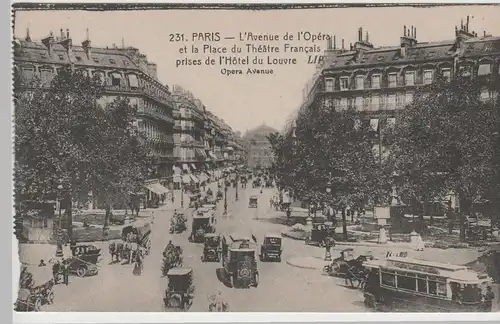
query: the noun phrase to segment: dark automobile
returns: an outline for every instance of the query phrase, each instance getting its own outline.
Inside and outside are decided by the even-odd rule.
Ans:
[[[249,208],[257,208],[258,206],[258,196],[250,196],[249,199]]]
[[[281,235],[277,234],[272,234],[270,233],[265,235],[260,251],[260,255],[259,256],[261,261],[267,261],[271,259],[281,262],[282,246],[282,240]]]
[[[70,273],[75,274],[79,277],[83,277],[96,275],[98,273],[99,269],[97,265],[101,250],[96,247],[92,245],[80,245],[72,248],[73,256],[64,261],[68,266]]]
[[[191,307],[194,296],[193,275],[193,270],[190,268],[185,268],[177,267],[169,270],[167,274],[168,284],[165,292],[164,305],[167,310],[176,311],[187,311]]]
[[[220,246],[221,240],[219,235],[212,233],[206,233],[205,236],[204,247],[203,254],[201,258],[202,262],[211,261],[219,262],[221,257],[221,248]]]
[[[205,233],[215,233],[215,228],[214,224],[215,222],[215,218],[213,213],[195,213],[193,217],[191,229],[191,234],[189,238],[189,242],[203,243],[205,238]]]
[[[239,287],[248,288],[251,286],[257,287],[259,282],[259,273],[257,269],[256,254],[256,239],[252,234],[252,243],[249,238],[237,238],[233,236],[229,236],[230,242],[228,242],[228,238],[223,238],[223,256],[222,260],[223,266],[224,276],[229,282],[232,287]]]

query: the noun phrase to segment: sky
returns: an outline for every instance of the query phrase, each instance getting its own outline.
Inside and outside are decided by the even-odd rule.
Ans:
[[[282,129],[289,116],[301,105],[303,88],[315,71],[314,65],[306,63],[307,55],[303,53],[295,54],[278,53],[274,56],[287,58],[295,57],[298,64],[273,66],[274,75],[221,75],[221,66],[186,66],[176,67],[176,59],[182,59],[184,54],[179,54],[179,48],[185,45],[202,46],[200,42],[186,42],[182,44],[169,41],[169,33],[182,33],[189,39],[193,33],[220,32],[223,37],[230,36],[238,38],[239,34],[247,32],[285,35],[286,31],[294,35],[302,31],[335,35],[339,46],[343,37],[347,46],[357,40],[359,27],[369,32],[370,42],[377,46],[398,45],[404,25],[417,27],[417,41],[422,42],[454,39],[454,29],[461,19],[470,16],[470,29],[482,36],[484,31],[495,36],[500,36],[500,6],[483,6],[482,5],[423,8],[399,7],[387,8],[363,8],[297,9],[261,11],[217,10],[94,11],[16,11],[14,23],[14,36],[25,37],[27,27],[33,40],[40,40],[52,31],[57,37],[60,29],[69,29],[73,44],[80,44],[85,39],[87,27],[92,46],[102,47],[115,45],[119,47],[123,45],[136,47],[158,66],[158,77],[161,82],[170,86],[177,84],[189,90],[212,112],[226,121],[234,130],[244,132],[265,123],[278,130]],[[292,45],[316,45],[324,49],[327,41],[307,42],[293,40]],[[210,43],[216,46],[232,46],[236,40],[224,40]],[[208,54],[192,54],[191,58],[205,59]],[[272,45],[283,46],[283,41]]]

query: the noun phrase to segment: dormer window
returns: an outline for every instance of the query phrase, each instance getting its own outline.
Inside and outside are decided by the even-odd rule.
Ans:
[[[123,63],[124,65],[128,65],[128,61],[124,60],[123,59]]]
[[[64,56],[61,54],[59,54],[58,57],[60,60],[64,60]]]
[[[375,89],[381,88],[380,87],[380,74],[374,74],[373,76],[372,74],[371,80],[372,82],[371,87]]]
[[[397,73],[389,73],[388,78],[388,83],[389,87],[397,87]]]
[[[427,85],[432,84],[433,80],[433,71],[431,70],[426,70],[424,71],[423,80],[423,84]]]
[[[491,73],[491,64],[489,63],[483,63],[478,66],[478,71],[477,75],[479,76],[490,75]]]
[[[445,81],[448,82],[451,80],[451,69],[449,68],[443,68],[442,71],[442,75]]]
[[[111,74],[111,82],[112,86],[120,86],[121,84],[121,74],[115,72]]]
[[[117,62],[113,59],[109,59],[109,61],[111,64],[115,64]]]
[[[97,57],[93,57],[93,61],[96,63],[99,63],[99,59]]]
[[[328,92],[333,92],[334,90],[334,78],[326,78],[325,81],[325,91]]]
[[[356,76],[356,89],[364,89],[364,76],[360,75],[358,76]]]
[[[42,54],[40,55],[42,59],[47,59],[47,55],[46,54]]]
[[[81,61],[82,59],[82,57],[78,56],[76,56],[77,61]]]
[[[340,82],[340,89],[341,91],[345,91],[349,89],[349,77],[341,77]]]
[[[407,71],[405,74],[405,85],[408,86],[413,86],[415,83],[415,72],[413,71]]]

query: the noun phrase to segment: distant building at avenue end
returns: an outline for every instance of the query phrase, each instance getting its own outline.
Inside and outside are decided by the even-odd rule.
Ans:
[[[28,29],[25,38],[14,38],[14,72],[20,77],[21,91],[29,90],[33,81],[39,80],[43,86],[48,86],[61,67],[69,66],[90,76],[98,75],[104,85],[104,93],[100,104],[109,103],[119,96],[129,98],[131,103],[138,108],[135,124],[145,134],[147,147],[154,160],[152,167],[153,174],[151,179],[144,179],[148,202],[166,193],[184,178],[186,184],[199,186],[203,181],[213,181],[222,174],[221,169],[230,165],[243,163],[246,155],[241,139],[237,138],[229,125],[207,110],[205,106],[188,91],[176,85],[171,91],[168,85],[162,84],[158,79],[156,63],[149,62],[146,55],[142,53],[136,48],[128,46],[92,47],[88,32],[84,41],[79,45],[74,44],[69,31],[61,29],[59,37],[52,34],[39,41],[32,40]],[[95,200],[89,208],[98,207],[99,203]],[[178,170],[185,170],[183,174]],[[186,177],[187,172],[192,175]]]
[[[357,41],[347,49],[342,38],[342,46],[337,49],[336,38],[328,41],[324,59],[317,67],[316,73],[304,89],[302,104],[288,120],[284,133],[293,132],[297,115],[318,104],[326,108],[342,111],[352,107],[366,117],[364,121],[376,132],[383,125],[396,123],[399,111],[412,101],[416,90],[432,83],[438,74],[449,79],[461,74],[491,80],[500,79],[500,37],[485,34],[479,35],[469,29],[469,18],[455,29],[455,39],[435,42],[417,42],[417,28],[404,26],[399,45],[394,46],[376,47],[370,42],[368,33],[359,28]],[[482,100],[490,100],[498,97],[498,90],[491,89],[486,83],[481,93]]]
[[[267,137],[267,136],[278,131],[269,126],[263,124],[253,129],[246,132],[244,139],[248,146],[248,166],[254,168],[266,168],[270,167],[272,163],[273,157],[271,146]]]

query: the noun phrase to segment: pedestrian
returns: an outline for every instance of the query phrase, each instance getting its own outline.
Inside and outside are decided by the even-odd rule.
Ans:
[[[39,264],[38,267],[45,267],[46,265],[43,259],[41,259]]]
[[[69,269],[68,264],[65,259],[62,259],[62,267],[63,281],[65,285],[68,285],[69,283]]]
[[[59,275],[60,269],[60,262],[57,260],[56,260],[53,265],[52,268],[53,277],[54,281],[54,284],[58,284]]]
[[[484,311],[487,312],[491,312],[492,310],[492,303],[495,298],[495,296],[492,290],[492,288],[491,286],[487,286],[487,290],[484,296]]]

